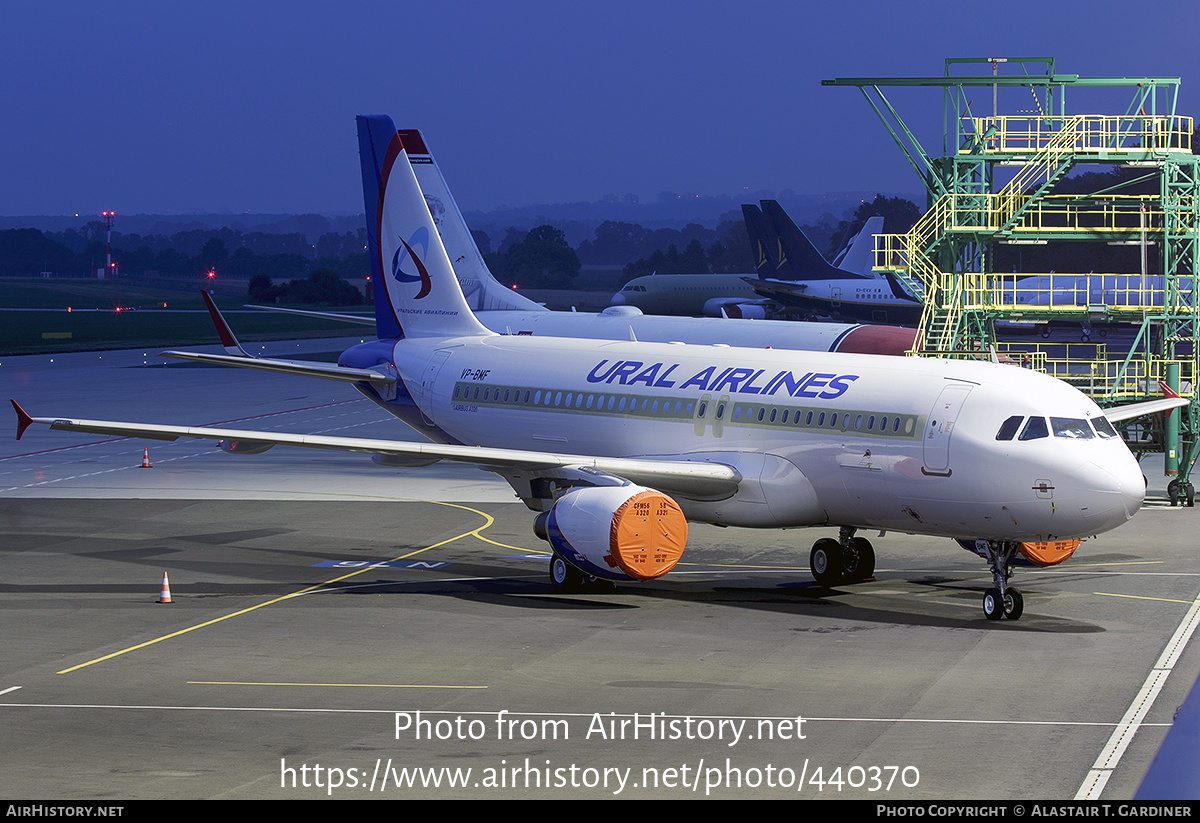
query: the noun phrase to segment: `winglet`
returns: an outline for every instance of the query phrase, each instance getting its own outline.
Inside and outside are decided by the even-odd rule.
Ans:
[[[228,354],[247,357],[251,356],[241,347],[234,334],[217,307],[210,292],[202,289],[201,293],[222,345]]]
[[[20,440],[24,432],[33,421],[30,415],[14,400],[10,399],[12,405],[17,414],[17,426],[16,439]]]
[[[1180,396],[1177,392],[1170,388],[1170,386],[1163,380],[1159,380],[1159,386],[1165,398],[1179,398]],[[1165,417],[1169,418],[1173,410],[1174,409],[1170,409],[1165,412]]]

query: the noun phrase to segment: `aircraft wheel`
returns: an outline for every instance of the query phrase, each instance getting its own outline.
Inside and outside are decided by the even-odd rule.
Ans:
[[[1192,485],[1189,481],[1185,486],[1186,505],[1189,507],[1194,507],[1195,503],[1193,483]]]
[[[845,578],[851,582],[860,582],[873,576],[875,567],[875,554],[871,543],[863,538],[852,538],[851,543],[853,558],[847,556],[844,560]]]
[[[841,545],[836,539],[825,538],[817,541],[813,546],[810,555],[810,565],[814,579],[820,585],[828,587],[836,585],[842,579],[842,556]]]
[[[1167,486],[1167,492],[1169,500],[1171,506],[1176,506],[1179,502],[1179,483],[1178,479],[1172,479]]]
[[[1007,619],[1016,620],[1020,618],[1023,613],[1023,597],[1017,589],[1013,588],[1009,588],[1006,592],[1003,601],[1003,607],[1004,615]]]
[[[556,592],[565,593],[571,593],[580,591],[584,583],[584,574],[561,557],[558,553],[554,553],[550,563],[550,573],[551,585]]]
[[[1004,608],[998,588],[990,588],[986,590],[983,600],[983,610],[985,615],[988,620],[1000,620],[1004,615]]]

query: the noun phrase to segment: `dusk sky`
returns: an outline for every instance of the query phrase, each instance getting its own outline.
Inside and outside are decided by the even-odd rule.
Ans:
[[[0,38],[4,82],[0,124],[0,211],[2,215],[220,212],[353,214],[362,210],[354,115],[389,114],[399,126],[421,128],[463,210],[589,200],[632,192],[650,201],[661,191],[735,195],[763,190],[918,192],[918,180],[857,89],[821,87],[832,77],[940,75],[945,57],[1050,56],[1060,72],[1094,76],[1182,76],[1179,113],[1200,117],[1200,3],[1195,0],[1008,2],[670,2],[611,0],[600,2],[206,2],[8,3]],[[931,150],[940,151],[941,101],[935,88],[888,94]],[[1083,93],[1067,98],[1070,113],[1123,113],[1129,95],[1105,105],[1088,105]],[[990,90],[977,90],[975,112],[990,112]],[[1032,107],[1026,90],[1009,108]]]

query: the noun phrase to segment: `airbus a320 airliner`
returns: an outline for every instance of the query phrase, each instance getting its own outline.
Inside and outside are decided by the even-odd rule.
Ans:
[[[756,528],[822,526],[839,529],[839,538],[820,538],[809,553],[815,579],[825,587],[861,581],[874,573],[874,552],[857,530],[872,528],[958,538],[986,556],[994,581],[982,600],[987,618],[1020,617],[1022,596],[1009,582],[1012,560],[1023,542],[1074,541],[1120,526],[1138,510],[1144,496],[1144,477],[1110,422],[1160,411],[1187,402],[1169,398],[1104,412],[1080,392],[1048,376],[996,363],[495,334],[479,324],[467,305],[398,135],[388,118],[359,117],[358,130],[373,271],[380,284],[375,300],[378,340],[347,349],[336,366],[272,361],[272,369],[344,381],[434,442],[423,443],[29,416],[17,405],[19,435],[34,422],[56,429],[171,440],[183,437],[220,440],[227,451],[254,454],[278,445],[368,453],[394,465],[418,466],[445,460],[481,465],[505,478],[536,515],[535,529],[552,547],[551,581],[557,589],[576,589],[592,578],[645,581],[669,572],[686,546],[687,520]]]

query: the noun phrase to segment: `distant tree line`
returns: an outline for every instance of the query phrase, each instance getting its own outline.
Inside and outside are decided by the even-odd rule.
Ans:
[[[514,240],[519,230],[512,228],[498,252],[485,254],[485,261],[493,274],[501,283],[528,288],[570,288],[581,268],[580,258],[567,242],[563,232],[550,225],[541,225],[527,232],[519,241]]]
[[[307,242],[303,234],[244,233],[228,229],[188,230],[168,236],[113,233],[113,257],[122,273],[138,275],[153,271],[166,276],[200,275],[214,268],[219,276],[248,277],[261,272],[271,278],[304,277],[319,269],[331,269],[346,279],[365,277],[369,272],[365,228],[355,232],[323,234],[314,245]],[[105,230],[101,221],[91,221],[81,228],[55,232],[26,229],[0,230],[0,275],[36,276],[40,272],[82,276],[104,265],[106,257]]]
[[[580,253],[584,260],[624,264],[624,280],[657,272],[667,274],[698,273],[753,273],[754,257],[740,212],[730,212],[722,216],[716,228],[710,229],[695,223],[689,223],[679,230],[666,228],[648,229],[636,224],[608,221],[596,228],[594,241],[580,243]]]
[[[318,302],[345,305],[357,303],[346,280],[369,276],[366,230],[324,233],[312,244],[303,233],[246,232],[224,229],[188,229],[172,234],[113,234],[113,256],[122,274],[136,276],[151,272],[170,277],[202,277],[208,272],[250,280],[249,299],[254,302]],[[520,288],[588,288],[577,281],[583,266],[622,267],[624,280],[650,273],[753,273],[755,260],[739,210],[723,213],[715,229],[690,222],[681,229],[644,227],[635,223],[607,220],[596,226],[591,236],[572,248],[563,231],[547,222],[527,230],[510,225],[496,246],[484,231],[471,231],[490,270],[502,283]],[[23,229],[0,231],[0,275],[35,276],[40,272],[84,276],[105,263],[105,230],[101,221],[92,221],[79,228],[57,232]],[[832,214],[824,214],[816,224],[801,227],[819,248],[836,246],[850,224],[876,213],[884,214],[886,231],[905,231],[920,213],[910,201],[879,196],[839,222]]]
[[[261,304],[283,303],[322,304],[344,306],[364,303],[364,296],[357,288],[344,280],[338,272],[330,269],[318,269],[305,278],[293,279],[278,286],[273,284],[271,278],[262,273],[253,275],[248,282],[248,297],[251,302]]]

